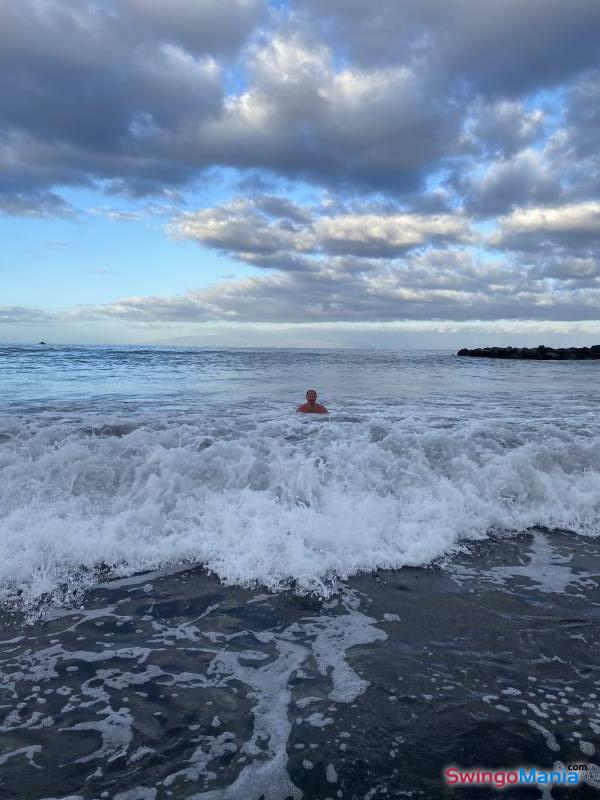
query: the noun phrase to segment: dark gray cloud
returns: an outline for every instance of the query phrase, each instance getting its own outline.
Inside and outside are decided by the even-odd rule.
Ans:
[[[600,288],[600,257],[583,257],[568,256],[561,258],[554,257],[536,262],[531,274],[539,276],[541,279],[548,278],[559,280],[563,286],[571,288]]]
[[[209,57],[196,57],[176,45],[161,40],[135,41],[129,28],[91,6],[80,2],[37,4],[24,0],[18,3],[9,2],[8,7],[17,11],[4,19],[0,34],[2,121],[4,128],[23,131],[52,143],[63,143],[115,157],[126,155],[126,145],[163,130],[173,130],[187,118],[199,119],[219,108],[221,97],[218,65]]]
[[[236,0],[225,2],[221,0],[122,0],[117,5],[126,12],[141,35],[161,41],[171,41],[180,45],[192,53],[210,53],[216,56],[223,54],[235,54],[249,34],[266,16],[266,4],[261,0]]]
[[[502,101],[490,107],[503,110],[501,116],[513,117],[514,135],[510,136],[511,125],[501,125],[494,113],[486,123],[485,109],[476,112],[466,128],[474,150],[479,146],[481,156],[462,160],[451,173],[448,183],[469,213],[478,216],[504,215],[513,210],[542,206],[551,207],[592,201],[600,196],[600,71],[594,70],[585,73],[553,96],[553,106],[545,102],[546,110],[538,109],[526,113],[513,102]]]
[[[600,191],[600,69],[587,73],[573,83],[565,93],[564,106],[564,125],[548,146],[548,157],[563,170],[564,179],[569,199],[578,201],[599,198]]]
[[[574,147],[579,158],[591,158],[598,164],[599,153],[598,136],[600,129],[600,70],[586,75],[573,86],[568,99],[566,119],[569,133],[569,142]]]
[[[29,195],[31,211],[48,212],[60,186],[87,186],[99,181],[107,191],[141,196],[191,184],[194,179],[221,166],[233,167],[262,181],[261,172],[328,186],[341,193],[385,192],[423,209],[425,198],[448,207],[466,197],[467,204],[490,214],[522,202],[539,203],[558,191],[557,182],[527,166],[528,148],[547,134],[545,114],[525,100],[539,88],[577,86],[565,111],[568,144],[561,153],[572,183],[592,187],[589,170],[578,175],[568,153],[594,157],[598,118],[592,107],[599,91],[593,71],[600,61],[595,34],[600,23],[600,5],[584,0],[566,4],[560,0],[465,0],[457,5],[441,0],[379,0],[375,5],[351,0],[295,0],[288,11],[267,11],[266,0],[103,0],[3,0],[0,35],[0,187],[5,210],[20,209]],[[454,178],[445,186],[431,187],[432,179],[450,169]],[[487,162],[488,181],[471,175],[482,160]]]
[[[72,217],[76,215],[75,209],[61,197],[52,191],[45,191],[34,188],[29,191],[11,190],[6,192],[7,186],[2,192],[2,181],[0,177],[0,214],[25,217],[30,216],[54,218],[61,217]]]
[[[276,196],[263,194],[259,194],[254,200],[255,207],[269,216],[290,221],[294,223],[304,224],[310,221],[310,213],[307,209],[284,198]]]
[[[79,0],[50,0],[40,3],[29,0],[7,0],[2,5],[2,23],[0,27],[0,192],[5,196],[31,194],[31,209],[48,206],[44,195],[58,185],[87,185],[98,179],[114,181],[114,186],[136,194],[160,191],[165,185],[184,184],[192,177],[194,166],[181,160],[170,144],[175,136],[221,110],[223,98],[222,70],[211,54],[234,44],[226,19],[230,19],[237,43],[249,34],[261,7],[250,0],[235,0],[217,15],[210,14],[213,3],[206,0],[196,4],[196,15],[210,44],[199,54],[186,50],[168,26],[163,32],[153,26],[158,14],[169,15],[167,2],[103,4]],[[193,16],[193,4],[179,2]],[[149,26],[139,24],[145,13],[149,18]]]
[[[516,206],[527,206],[558,202],[566,195],[563,186],[565,175],[562,169],[564,165],[561,161],[552,161],[546,154],[527,147],[508,158],[499,158],[485,163],[483,167],[474,166],[457,175],[456,187],[462,196],[466,209],[471,213],[478,216],[494,216],[506,213]]]
[[[316,24],[325,40],[344,43],[344,48],[354,62],[368,66],[416,61],[440,83],[491,96],[517,97],[521,94],[561,84],[579,72],[598,64],[597,32],[600,27],[600,5],[592,0],[526,0],[463,0],[459,3],[440,0],[381,0],[376,3],[366,3],[361,0],[298,0],[299,23],[312,30]]]
[[[508,157],[527,147],[536,141],[544,138],[546,118],[543,111],[538,108],[531,111],[526,110],[521,101],[503,99],[490,102],[476,102],[465,124],[465,132],[472,140],[474,152],[479,150],[482,155],[489,157]]]

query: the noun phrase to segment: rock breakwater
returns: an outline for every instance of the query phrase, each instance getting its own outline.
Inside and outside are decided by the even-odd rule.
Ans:
[[[502,347],[490,347],[470,349],[464,348],[458,351],[457,355],[461,356],[512,359],[555,360],[579,360],[600,359],[600,344],[589,347],[552,348],[541,345],[534,348]]]

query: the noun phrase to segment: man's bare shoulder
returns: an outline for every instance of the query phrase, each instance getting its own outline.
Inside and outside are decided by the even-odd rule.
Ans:
[[[324,406],[320,404],[310,404],[306,403],[297,407],[296,411],[302,413],[310,413],[327,414],[328,410]]]

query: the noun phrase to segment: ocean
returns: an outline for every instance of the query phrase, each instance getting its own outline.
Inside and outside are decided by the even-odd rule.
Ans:
[[[583,760],[587,766],[578,797],[597,796],[600,774],[592,761],[600,740],[600,636],[600,432],[598,363],[466,360],[445,351],[240,349],[39,346],[0,346],[0,797],[22,800],[161,800],[166,797],[255,800],[448,796],[441,774],[446,765],[505,767],[535,763],[541,767]],[[309,387],[330,410],[327,416],[295,414]],[[497,796],[492,787],[462,789],[471,798]]]

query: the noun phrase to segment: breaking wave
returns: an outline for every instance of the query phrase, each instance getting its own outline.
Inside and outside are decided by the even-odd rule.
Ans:
[[[73,576],[92,582],[99,566],[119,575],[190,561],[203,564],[227,583],[247,584],[259,582],[274,590],[293,585],[301,591],[330,592],[337,581],[359,571],[427,564],[467,540],[476,540],[498,531],[520,532],[537,525],[588,535],[600,533],[600,436],[564,430],[547,423],[518,427],[508,423],[480,420],[435,426],[418,419],[288,419],[240,425],[208,426],[199,419],[143,421],[136,425],[106,418],[94,425],[78,426],[60,421],[4,424],[0,441],[0,598],[30,601],[53,594],[58,597]]]

